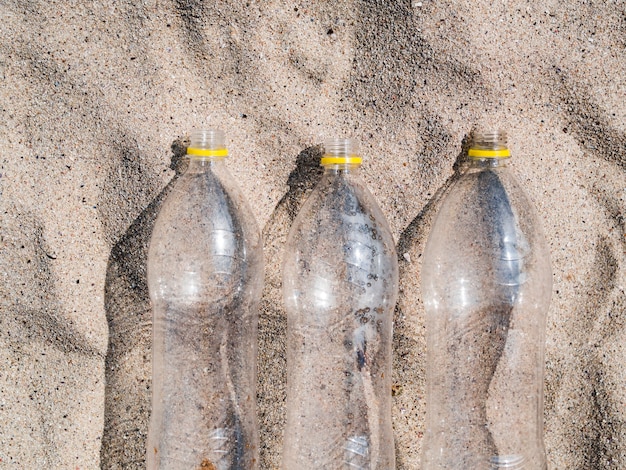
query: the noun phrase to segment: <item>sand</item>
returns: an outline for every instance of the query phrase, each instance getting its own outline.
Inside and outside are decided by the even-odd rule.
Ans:
[[[508,130],[513,169],[535,203],[551,249],[554,283],[546,340],[545,439],[550,469],[626,468],[626,296],[626,103],[626,7],[622,1],[396,2],[221,2],[147,0],[110,2],[28,1],[6,0],[0,4],[0,333],[0,468],[97,469],[142,468],[149,410],[151,317],[145,281],[146,249],[155,215],[179,164],[185,138],[194,127],[213,126],[225,130],[231,154],[228,165],[243,189],[264,232],[267,265],[260,323],[259,390],[262,468],[279,468],[284,420],[285,321],[280,292],[280,258],[291,221],[318,178],[319,145],[326,137],[343,135],[358,138],[365,161],[362,173],[390,224],[399,251],[401,286],[394,322],[394,428],[398,469],[417,469],[424,428],[424,316],[420,295],[420,259],[441,190],[452,175],[464,141],[474,124],[495,124]]]

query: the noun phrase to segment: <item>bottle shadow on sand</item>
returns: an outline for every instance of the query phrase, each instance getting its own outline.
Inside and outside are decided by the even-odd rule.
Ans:
[[[258,367],[259,377],[257,394],[260,426],[261,457],[260,468],[280,468],[281,447],[285,422],[286,376],[286,315],[282,298],[282,262],[284,246],[292,224],[303,204],[321,177],[323,172],[320,162],[323,149],[319,146],[313,146],[302,150],[296,160],[296,166],[291,172],[287,181],[289,188],[277,205],[263,230],[265,265],[265,281],[260,310],[259,327],[259,348]]]
[[[399,271],[399,294],[394,314],[393,349],[392,410],[394,423],[400,420],[411,422],[411,428],[418,427],[426,413],[425,398],[425,381],[426,351],[425,318],[420,287],[420,273],[421,259],[432,224],[445,194],[450,186],[460,178],[463,167],[467,160],[467,154],[472,136],[465,136],[462,142],[462,148],[453,165],[453,173],[437,191],[401,234],[397,244]],[[422,439],[416,440],[414,434],[402,435],[395,432],[395,440],[397,469],[413,468],[420,459],[421,445]],[[419,430],[418,436],[422,437],[423,430]]]
[[[186,143],[178,140],[172,143],[171,168],[177,173],[170,182],[133,222],[111,251],[108,262],[105,283],[105,309],[109,332],[109,342],[105,363],[105,390],[104,429],[100,456],[102,469],[145,469],[145,447],[150,409],[152,314],[148,292],[146,276],[147,253],[152,230],[161,205],[186,166]]]

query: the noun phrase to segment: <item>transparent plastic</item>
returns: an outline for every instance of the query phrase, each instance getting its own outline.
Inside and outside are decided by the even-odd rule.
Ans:
[[[398,269],[394,243],[386,221],[372,196],[358,176],[359,161],[353,140],[336,139],[326,143],[326,153],[322,159],[325,172],[294,222],[287,241],[283,270],[283,290],[287,313],[287,422],[284,436],[283,465],[284,470],[343,469],[394,470],[395,461],[391,419],[391,357],[392,317],[397,295]]]
[[[181,469],[242,470],[257,469],[259,448],[256,412],[256,367],[258,308],[263,280],[263,267],[261,235],[251,211],[223,161],[227,152],[221,131],[194,131],[188,151],[189,165],[163,204],[154,227],[148,255],[148,286],[153,309],[153,362],[152,407],[147,446],[147,469]]]
[[[425,250],[422,269],[422,291],[426,313],[427,345],[427,411],[422,463],[423,469],[546,469],[543,435],[543,391],[545,319],[551,296],[552,282],[549,252],[531,202],[524,193],[507,166],[509,153],[504,132],[476,133],[470,152],[470,161],[463,174],[447,191],[433,225]]]

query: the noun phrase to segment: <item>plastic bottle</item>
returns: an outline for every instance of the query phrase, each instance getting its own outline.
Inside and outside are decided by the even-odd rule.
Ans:
[[[287,422],[284,436],[283,470],[338,469],[391,470],[395,468],[391,415],[391,358],[392,316],[397,296],[398,268],[394,243],[386,221],[372,196],[358,176],[361,158],[357,156],[355,143],[347,139],[336,139],[326,142],[326,152],[321,161],[325,169],[323,176],[293,223],[286,246],[283,270],[283,290],[287,313]]]
[[[469,154],[469,164],[458,180],[448,189],[434,222],[424,253],[422,272],[422,291],[426,313],[427,347],[427,413],[422,465],[424,469],[546,469],[543,435],[543,387],[545,319],[551,296],[552,280],[549,252],[531,202],[520,187],[507,166],[510,153],[506,145],[506,133],[499,131],[476,133]]]
[[[153,309],[153,364],[152,407],[147,446],[147,469],[177,469],[246,470],[258,468],[259,456],[258,428],[256,416],[256,365],[258,308],[263,278],[263,264],[261,235],[250,209],[224,163],[227,152],[222,131],[202,130],[193,132],[188,150],[189,165],[163,204],[154,227],[148,255],[148,286]]]

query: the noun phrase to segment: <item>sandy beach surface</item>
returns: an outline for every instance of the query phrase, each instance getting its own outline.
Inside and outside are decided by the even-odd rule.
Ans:
[[[349,136],[359,140],[364,161],[362,174],[390,223],[400,259],[400,294],[394,318],[393,422],[398,470],[418,469],[425,415],[424,316],[419,286],[421,256],[441,190],[453,176],[462,146],[474,124],[506,128],[512,153],[511,166],[537,207],[551,251],[554,277],[553,298],[547,321],[545,395],[545,441],[550,469],[626,469],[626,117],[626,4],[622,1],[350,1],[337,2],[158,0],[96,2],[2,0],[0,12],[0,468],[93,469],[143,469],[151,380],[151,315],[145,277],[146,253],[152,226],[169,181],[180,171],[185,140],[194,127],[216,127],[225,131],[231,155],[227,163],[250,202],[265,239],[266,279],[260,316],[258,396],[262,469],[279,469],[285,413],[285,314],[282,306],[280,262],[289,226],[319,177],[320,145],[326,137]]]

